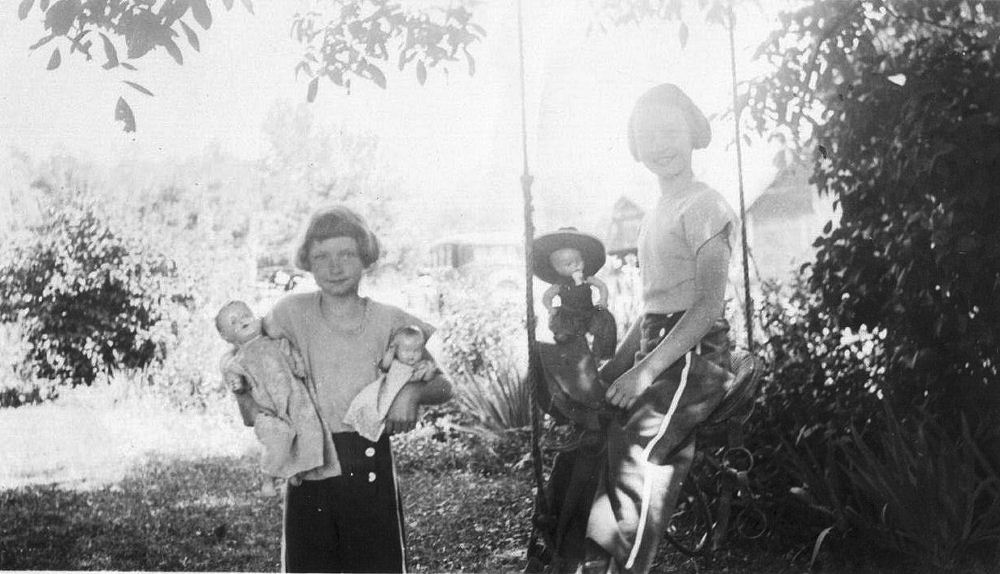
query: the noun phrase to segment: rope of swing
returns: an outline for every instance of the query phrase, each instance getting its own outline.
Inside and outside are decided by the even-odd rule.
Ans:
[[[521,119],[521,136],[523,171],[521,179],[523,203],[525,274],[525,320],[527,339],[529,364],[526,377],[531,428],[531,459],[536,490],[534,500],[534,517],[546,512],[550,506],[545,498],[543,461],[540,444],[541,426],[541,416],[535,400],[536,394],[538,363],[536,339],[536,319],[534,311],[533,278],[532,268],[534,229],[531,185],[533,181],[529,168],[527,136],[524,41],[522,0],[518,0],[517,9]],[[529,560],[538,545],[538,529],[533,526],[528,546]]]
[[[735,22],[732,0],[728,1],[728,31],[732,96],[736,150],[739,199],[742,256],[744,291],[744,314],[747,342],[747,348],[751,353],[754,348],[753,323],[753,308],[750,288],[749,273],[749,255],[743,171],[742,144],[742,135],[740,123],[740,110],[738,94],[734,34]]]

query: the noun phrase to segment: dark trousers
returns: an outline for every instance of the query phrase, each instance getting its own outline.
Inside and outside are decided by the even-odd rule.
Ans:
[[[400,499],[396,487],[388,435],[384,435],[377,443],[366,440],[356,433],[334,433],[333,438],[343,472],[341,476],[315,481],[304,481],[298,486],[289,486],[286,499],[284,529],[285,569],[289,572],[405,572],[404,534]]]
[[[720,319],[698,345],[660,375],[628,411],[607,425],[608,456],[589,518],[587,533],[589,538],[598,544],[613,562],[612,571],[635,573],[648,572],[663,532],[670,520],[684,479],[691,465],[695,452],[694,429],[708,417],[724,396],[726,386],[732,379],[727,322]],[[680,319],[681,313],[669,315],[646,315],[642,322],[642,342],[637,361],[653,350]]]

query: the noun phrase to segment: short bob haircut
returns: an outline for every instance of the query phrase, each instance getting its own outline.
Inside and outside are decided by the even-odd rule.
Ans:
[[[630,116],[628,126],[628,143],[630,152],[636,161],[640,161],[635,133],[640,112],[648,108],[656,106],[674,106],[682,111],[691,132],[693,149],[701,149],[707,147],[711,140],[711,127],[705,115],[681,89],[674,84],[666,83],[654,87],[645,92],[637,101]]]
[[[342,205],[338,205],[320,210],[313,214],[310,219],[304,235],[295,254],[295,263],[297,267],[311,273],[311,265],[309,259],[309,252],[314,243],[321,242],[331,238],[344,237],[353,238],[357,243],[362,264],[367,268],[374,264],[380,256],[380,243],[363,218],[352,210]]]

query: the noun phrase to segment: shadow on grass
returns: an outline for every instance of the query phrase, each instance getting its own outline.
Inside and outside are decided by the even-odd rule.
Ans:
[[[260,476],[253,457],[214,457],[193,460],[154,458],[132,470],[121,482],[90,491],[69,490],[56,485],[24,487],[0,492],[0,569],[97,570],[156,570],[277,571],[280,567],[279,559],[281,511],[279,497],[265,498],[259,494]]]
[[[0,492],[0,570],[14,570],[279,571],[280,563],[281,498],[260,495],[261,478],[255,456],[236,457],[217,456],[197,459],[154,457],[133,468],[122,481],[87,491],[60,484],[21,487]],[[414,571],[520,571],[529,524],[530,492],[526,476],[486,477],[460,472],[438,475],[420,472],[401,477],[408,537],[409,564]]]
[[[26,486],[0,491],[0,570],[279,571],[281,498],[260,495],[261,478],[255,455],[196,458],[150,457],[130,471],[121,482],[83,491],[72,485]],[[419,572],[521,572],[531,516],[531,478],[527,472],[486,476],[460,471],[441,473],[418,471],[401,476],[410,569]],[[660,573],[758,572],[771,574],[803,571],[801,562],[757,548],[735,548],[711,561],[694,561],[674,554],[655,570]]]

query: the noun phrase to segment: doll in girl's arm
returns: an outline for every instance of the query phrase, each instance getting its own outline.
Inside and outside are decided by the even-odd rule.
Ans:
[[[221,364],[224,380],[236,396],[244,422],[251,426],[263,447],[261,469],[267,477],[262,489],[265,495],[274,494],[283,480],[298,484],[298,474],[323,465],[322,439],[324,432],[306,383],[305,364],[287,339],[274,339],[263,334],[260,319],[254,315],[247,304],[241,301],[231,301],[222,307],[216,317],[216,327],[223,339],[232,344],[233,348],[223,356]]]
[[[436,370],[432,361],[426,358],[425,345],[426,338],[422,330],[415,324],[398,329],[393,335],[391,341],[380,362],[379,367],[382,372],[378,378],[363,389],[352,402],[344,418],[345,424],[352,427],[362,436],[373,442],[377,442],[385,429],[385,419],[392,404],[402,388],[413,379],[424,380],[428,369]]]

